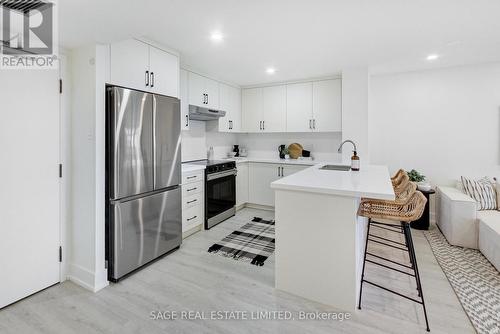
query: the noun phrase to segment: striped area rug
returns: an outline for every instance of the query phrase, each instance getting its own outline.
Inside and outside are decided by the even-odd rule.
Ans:
[[[258,266],[263,266],[267,258],[274,252],[275,246],[275,220],[269,221],[256,217],[252,221],[244,225],[238,230],[234,231],[219,242],[211,246],[208,250],[209,253],[213,253],[232,258],[236,260],[245,261]]]

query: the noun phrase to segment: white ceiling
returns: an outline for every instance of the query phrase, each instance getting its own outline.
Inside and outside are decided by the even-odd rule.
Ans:
[[[334,75],[346,67],[369,66],[373,73],[382,73],[495,61],[500,61],[500,0],[322,0],[134,0],[59,0],[59,8],[61,44],[65,47],[70,48],[96,42],[109,42],[130,37],[146,37],[180,52],[184,64],[198,71],[241,85],[248,85]],[[224,41],[217,45],[208,38],[214,29],[224,33]],[[442,57],[432,63],[424,59],[430,53],[438,53]],[[272,76],[265,74],[265,68],[273,65],[278,71]]]

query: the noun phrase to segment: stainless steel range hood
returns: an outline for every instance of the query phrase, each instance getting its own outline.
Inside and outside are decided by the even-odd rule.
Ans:
[[[225,116],[226,112],[221,110],[210,109],[192,105],[189,105],[189,119],[193,120],[206,121],[216,120],[220,118]]]

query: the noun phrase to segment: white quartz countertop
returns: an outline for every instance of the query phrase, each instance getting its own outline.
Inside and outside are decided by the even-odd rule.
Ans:
[[[324,194],[336,195],[350,197],[360,197],[390,200],[394,200],[395,196],[390,178],[389,172],[387,166],[371,165],[362,165],[359,171],[345,171],[323,170],[319,169],[325,164],[319,163],[311,167],[278,180],[271,183],[271,188],[283,190],[292,190]]]
[[[302,165],[311,166],[315,165],[319,163],[325,163],[344,165],[350,165],[350,163],[328,162],[324,162],[315,160],[301,159],[290,159],[268,158],[256,158],[238,157],[236,158],[227,158],[227,160],[234,160],[237,164],[240,163],[250,162],[263,163],[284,164],[297,165]]]
[[[200,165],[191,164],[187,163],[182,163],[182,173],[184,173],[201,170],[205,170],[206,166]]]

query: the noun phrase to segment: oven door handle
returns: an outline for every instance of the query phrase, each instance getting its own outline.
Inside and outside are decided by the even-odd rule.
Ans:
[[[228,170],[230,171],[225,171],[217,173],[207,175],[207,181],[213,180],[229,176],[235,176],[237,175],[237,171],[235,170]]]

